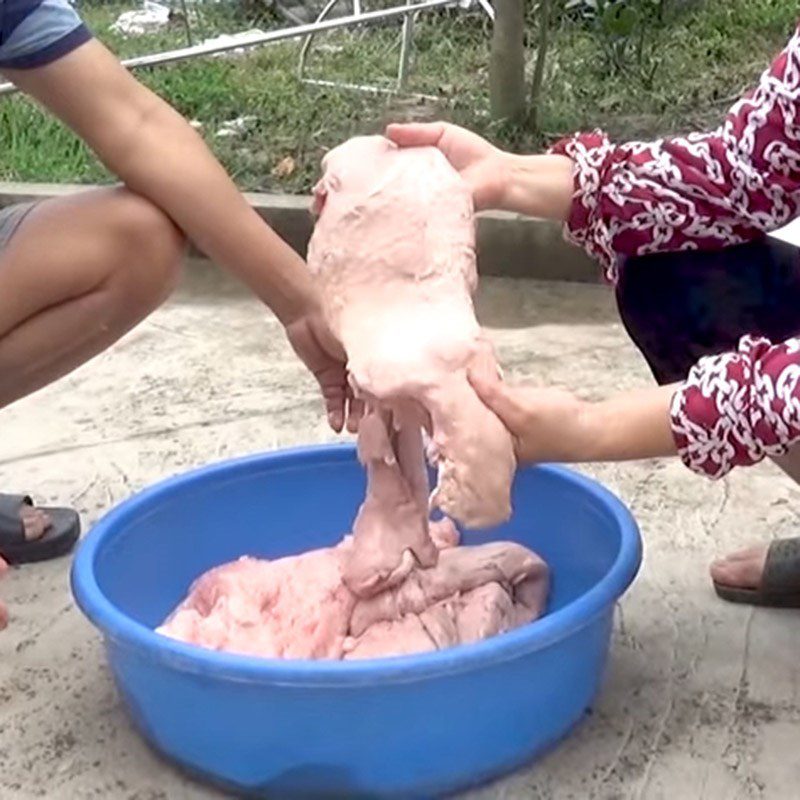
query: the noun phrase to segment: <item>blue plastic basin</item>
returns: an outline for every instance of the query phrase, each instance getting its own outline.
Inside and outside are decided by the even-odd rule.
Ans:
[[[74,562],[71,581],[79,607],[102,633],[113,677],[134,724],[154,748],[191,773],[245,796],[284,798],[430,798],[488,780],[525,763],[560,740],[584,715],[598,692],[607,658],[615,603],[632,582],[642,558],[637,524],[620,501],[597,483],[559,467],[522,469],[515,482],[513,521],[486,534],[468,534],[466,541],[510,538],[536,549],[553,569],[553,586],[547,615],[531,625],[481,643],[424,655],[350,663],[268,660],[217,653],[172,641],[153,632],[202,571],[245,554],[274,558],[336,543],[350,526],[364,492],[365,480],[352,446],[325,446],[278,452],[213,465],[161,482],[116,507],[85,537]]]

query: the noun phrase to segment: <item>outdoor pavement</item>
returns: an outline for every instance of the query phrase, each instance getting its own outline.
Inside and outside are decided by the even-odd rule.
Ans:
[[[800,782],[800,618],[797,613],[728,606],[714,598],[706,568],[713,555],[767,537],[797,534],[800,493],[770,465],[743,471],[717,484],[692,476],[680,463],[645,463],[587,468],[632,506],[645,538],[645,565],[619,610],[607,683],[592,716],[556,751],[531,768],[468,796],[471,800],[555,798],[718,799],[798,797]],[[314,388],[287,348],[275,321],[255,302],[206,267],[194,266],[175,300],[109,352],[64,381],[0,413],[0,488],[33,491],[39,500],[77,505],[87,528],[108,508],[156,479],[205,463],[258,450],[332,439],[323,422]],[[13,617],[0,639],[0,796],[3,800],[107,798],[111,800],[204,800],[222,795],[189,782],[150,753],[130,727],[114,691],[97,636],[72,603],[68,585],[69,560],[14,570],[0,585]],[[478,309],[511,376],[570,386],[596,397],[649,382],[648,372],[618,323],[611,293],[603,287],[572,284],[537,284],[495,279],[484,281]]]

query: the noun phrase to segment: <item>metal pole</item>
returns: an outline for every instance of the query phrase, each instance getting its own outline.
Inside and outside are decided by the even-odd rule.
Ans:
[[[489,18],[493,23],[495,19],[495,13],[493,5],[487,0],[477,0],[478,3]]]
[[[304,79],[305,67],[308,54],[314,37],[313,34],[308,34],[305,38],[302,44],[299,57],[298,70],[298,77],[302,82]],[[315,21],[315,23],[321,23],[326,17],[339,0],[328,0]],[[354,8],[354,12],[353,16],[361,16],[359,11]]]
[[[380,94],[393,95],[398,93],[397,85],[390,87],[384,87],[372,85],[350,83],[320,79],[311,79],[307,78],[303,80],[306,85],[330,88],[343,89],[379,95]],[[421,93],[412,93],[405,96],[414,99],[429,102],[442,102],[442,96],[429,95]]]
[[[324,31],[368,23],[374,21],[401,18],[412,13],[456,4],[451,0],[426,0],[419,3],[313,23],[243,37],[234,42],[211,44],[207,43],[133,58],[122,61],[123,66],[131,69],[179,62],[199,56],[209,55],[297,38]],[[11,83],[0,84],[0,96],[15,93],[18,89]]]
[[[187,40],[187,45],[190,46],[194,45],[194,42],[187,4],[186,0],[180,0],[181,9]]]
[[[407,83],[409,64],[413,42],[414,20],[413,16],[409,14],[403,18],[401,39],[401,43],[397,79],[397,83],[398,89],[404,89]]]

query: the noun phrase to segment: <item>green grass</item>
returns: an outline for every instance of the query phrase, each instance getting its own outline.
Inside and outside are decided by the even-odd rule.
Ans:
[[[493,126],[488,117],[488,30],[480,17],[452,14],[422,17],[417,27],[415,59],[409,91],[438,98],[426,101],[304,86],[296,77],[299,43],[278,44],[241,59],[206,59],[137,72],[139,78],[191,119],[201,121],[206,140],[243,189],[300,192],[311,188],[323,152],[354,133],[378,131],[388,119],[447,117],[481,132],[504,146],[532,151],[544,142],[524,130]],[[642,70],[635,64],[617,72],[610,68],[596,30],[576,20],[561,19],[553,32],[541,118],[547,139],[581,128],[601,126],[620,137],[647,137],[717,124],[734,96],[752,83],[791,34],[797,15],[796,0],[708,0],[689,4],[688,10],[672,14],[662,27],[648,31]],[[10,181],[101,182],[111,179],[86,148],[62,126],[21,97],[0,100],[0,178]],[[394,28],[320,36],[309,63],[309,74],[356,83],[390,83],[396,67],[398,36]],[[85,17],[98,36],[122,57],[183,45],[185,33],[180,24],[155,35],[126,40],[109,31],[121,5],[83,6]],[[269,19],[258,21],[217,8],[205,14],[195,37],[277,23]],[[224,121],[247,114],[257,118],[252,128],[234,138],[219,138],[214,135]],[[276,166],[289,155],[296,165],[290,175],[273,175]]]

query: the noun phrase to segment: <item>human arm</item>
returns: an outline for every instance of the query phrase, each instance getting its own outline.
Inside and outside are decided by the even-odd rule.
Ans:
[[[732,108],[721,126],[714,131],[653,141],[614,144],[600,131],[578,134],[557,144],[549,155],[520,156],[504,153],[462,129],[436,122],[430,125],[390,126],[386,134],[400,145],[438,145],[468,180],[480,179],[476,199],[487,197],[493,207],[566,222],[567,237],[602,262],[613,281],[618,256],[691,248],[715,249],[742,242],[784,225],[800,213],[800,28],[762,76],[757,88]]]
[[[677,450],[671,431],[670,406],[676,387],[668,386],[623,393],[600,402],[584,401],[561,389],[509,386],[499,379],[490,380],[471,374],[470,379],[476,392],[482,400],[501,420],[513,436],[518,460],[523,463],[547,462],[551,461],[571,463],[628,460],[675,455]]]
[[[92,39],[54,61],[29,69],[3,69],[10,79],[73,129],[127,186],[162,209],[206,255],[241,279],[282,320],[292,345],[320,382],[332,427],[342,428],[348,392],[342,351],[324,323],[311,279],[303,260],[260,219],[191,126],[163,100],[135,80],[104,46]]]
[[[559,461],[614,461],[679,455],[686,466],[699,474],[717,480],[735,467],[753,465],[768,457],[782,456],[800,440],[800,337],[774,344],[765,339],[743,337],[737,350],[700,359],[683,383],[624,393],[597,403],[584,402],[561,390],[510,387],[500,381],[471,376],[473,387],[487,406],[498,415],[514,438],[517,455],[520,462]]]
[[[386,128],[386,136],[401,147],[420,146],[436,146],[471,187],[476,208],[480,210],[495,209],[511,211],[529,216],[564,221],[569,217],[573,194],[573,161],[565,155],[516,155],[500,150],[475,133],[445,122],[392,124]]]

